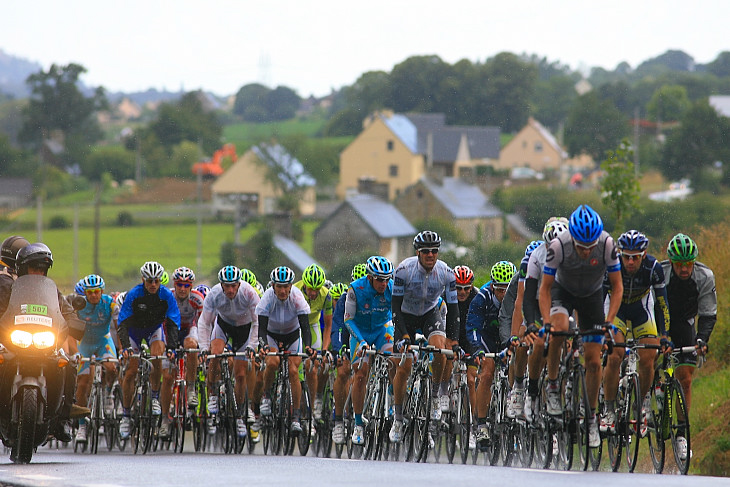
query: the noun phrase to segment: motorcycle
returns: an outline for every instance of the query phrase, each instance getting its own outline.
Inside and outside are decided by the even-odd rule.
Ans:
[[[10,459],[15,463],[25,464],[30,462],[35,449],[46,442],[51,422],[57,419],[62,400],[64,387],[64,368],[69,365],[69,359],[60,347],[65,340],[68,328],[61,312],[56,284],[50,278],[39,275],[26,275],[17,278],[13,286],[7,311],[0,319],[0,341],[2,345],[0,352],[0,436],[4,444],[11,449]]]

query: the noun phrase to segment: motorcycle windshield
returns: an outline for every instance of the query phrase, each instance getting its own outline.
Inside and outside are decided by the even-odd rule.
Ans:
[[[13,285],[8,307],[5,313],[0,320],[0,326],[6,330],[21,328],[31,331],[40,331],[58,329],[64,321],[59,305],[57,288],[55,282],[46,276],[36,275],[26,275],[17,278]]]

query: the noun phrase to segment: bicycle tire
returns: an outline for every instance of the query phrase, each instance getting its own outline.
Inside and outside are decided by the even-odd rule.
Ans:
[[[176,383],[176,387],[173,396],[174,414],[173,418],[172,431],[175,440],[170,442],[174,444],[174,449],[175,453],[181,453],[184,451],[187,416],[187,388],[185,382]]]
[[[444,414],[446,415],[444,437],[444,445],[446,452],[446,457],[449,464],[453,464],[456,452],[457,437],[459,433],[459,428],[458,419],[460,415],[459,387],[453,388],[450,387],[449,396],[450,405],[449,412]]]
[[[665,384],[659,382],[659,378],[656,376],[654,382],[651,387],[650,393],[651,415],[647,422],[647,437],[650,454],[655,473],[662,474],[665,465],[666,453],[666,438],[664,434],[665,428],[664,429],[665,419],[664,408],[666,400],[666,392],[662,395],[661,399],[656,396],[657,386],[663,392],[666,388]]]
[[[301,382],[302,393],[300,401],[300,423],[303,431],[296,436],[296,441],[300,455],[302,456],[306,456],[310,448],[312,436],[313,415],[311,406],[310,395],[306,381]]]
[[[640,429],[642,422],[642,402],[640,398],[638,376],[636,375],[630,375],[627,382],[626,401],[624,410],[625,416],[623,436],[624,438],[624,448],[626,456],[628,472],[632,473],[636,467],[641,438]]]
[[[682,386],[677,379],[673,377],[669,384],[668,392],[669,400],[664,411],[673,411],[670,417],[669,430],[675,461],[680,474],[687,475],[690,467],[691,453],[691,440],[689,419],[686,401]],[[679,454],[678,438],[683,435],[687,442],[686,453],[686,458],[682,459]],[[680,422],[680,417],[686,418],[684,423]]]
[[[576,375],[573,387],[574,400],[573,407],[575,439],[575,443],[578,449],[581,463],[580,466],[581,470],[587,471],[591,463],[590,457],[589,436],[590,406],[587,394],[585,371],[582,365],[576,365]],[[577,382],[578,387],[574,387]]]
[[[320,424],[316,431],[319,438],[317,455],[324,458],[330,458],[332,449],[332,433],[334,425],[334,421],[333,417],[334,413],[334,399],[333,392],[328,382],[325,388],[323,399],[323,406],[322,419]]]
[[[112,421],[113,421],[112,425],[114,433],[115,443],[119,451],[121,452],[125,451],[129,439],[122,439],[119,433],[119,426],[122,416],[123,408],[122,399],[123,395],[120,383],[115,383],[113,388],[114,406]],[[113,448],[108,445],[109,451]]]
[[[574,453],[577,434],[575,426],[574,407],[576,401],[575,388],[580,392],[580,387],[574,387],[576,380],[572,372],[562,370],[559,379],[559,388],[563,402],[563,409],[562,420],[548,416],[551,434],[550,440],[551,444],[547,447],[552,449],[553,434],[557,443],[557,455],[553,455],[553,463],[556,469],[568,471],[572,468],[574,461]]]
[[[459,386],[458,412],[458,425],[459,445],[462,464],[466,464],[469,454],[469,443],[472,427],[472,419],[468,385],[464,384]]]
[[[431,397],[432,388],[431,387],[431,378],[428,376],[421,379],[421,394],[418,403],[417,412],[414,418],[414,462],[425,462],[428,456],[429,444],[429,428],[432,402]]]
[[[486,454],[489,465],[496,466],[499,462],[502,451],[502,437],[500,429],[501,401],[499,390],[493,389],[492,396],[487,413],[487,426],[490,431],[490,437],[488,441]]]
[[[345,443],[348,459],[359,458],[362,453],[362,448],[356,445],[352,444],[351,437],[354,427],[354,414],[352,402],[351,390],[346,399],[343,411],[343,421],[345,428]]]
[[[89,399],[88,406],[91,411],[91,416],[86,420],[87,428],[87,434],[88,450],[90,454],[97,454],[98,450],[99,436],[99,430],[101,423],[101,417],[102,413],[101,409],[100,384],[92,384],[92,389]]]
[[[539,381],[538,389],[539,393],[531,400],[537,401],[537,405],[533,408],[532,421],[529,426],[532,433],[534,449],[533,454],[537,468],[548,469],[553,461],[553,436],[550,425],[551,421],[546,410],[546,389],[545,387],[547,380],[546,370],[542,372]]]

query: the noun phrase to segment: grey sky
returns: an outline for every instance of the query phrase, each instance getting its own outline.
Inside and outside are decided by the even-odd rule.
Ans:
[[[502,51],[535,54],[570,65],[574,69],[596,66],[612,69],[623,60],[634,66],[669,49],[682,49],[700,63],[711,62],[719,52],[730,49],[727,33],[728,3],[720,0],[691,1],[617,0],[597,3],[572,0],[553,2],[525,0],[521,2],[374,0],[359,2],[316,0],[305,2],[273,0],[144,1],[38,0],[31,2],[10,2],[0,20],[0,47],[8,53],[40,62],[44,67],[76,61],[86,67],[85,83],[104,86],[111,91],[135,91],[150,88],[177,90],[205,89],[221,95],[234,94],[241,86],[253,82],[292,87],[302,96],[327,94],[332,89],[353,83],[360,74],[370,70],[388,70],[411,55],[436,54],[451,64],[463,58],[480,62]]]

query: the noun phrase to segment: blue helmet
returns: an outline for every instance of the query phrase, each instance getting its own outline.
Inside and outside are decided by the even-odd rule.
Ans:
[[[204,284],[201,284],[195,287],[195,289],[203,295],[203,297],[207,296],[208,292],[210,291],[210,287]]]
[[[218,280],[222,283],[239,283],[242,279],[242,274],[239,268],[232,265],[228,265],[220,269],[218,273]]]
[[[105,288],[105,283],[102,277],[96,274],[90,274],[81,280],[84,291],[88,290],[103,289]]]
[[[75,294],[79,295],[80,296],[85,296],[84,281],[83,277],[82,279],[78,281],[75,285],[74,290]]]
[[[620,250],[640,251],[641,252],[645,251],[648,247],[649,241],[646,235],[636,230],[629,230],[619,236],[617,243]]]
[[[367,259],[366,264],[367,274],[375,277],[388,278],[393,275],[393,266],[391,262],[386,258],[381,256],[372,256]]]
[[[536,250],[541,245],[545,243],[543,240],[532,240],[528,245],[525,250],[525,256],[529,257],[535,249]]]
[[[571,215],[569,222],[569,231],[573,239],[580,243],[586,244],[594,242],[599,238],[603,230],[603,223],[599,214],[588,205],[580,205]]]
[[[295,273],[288,267],[284,266],[280,266],[273,269],[270,275],[270,280],[275,284],[290,284],[294,282],[295,277]]]

